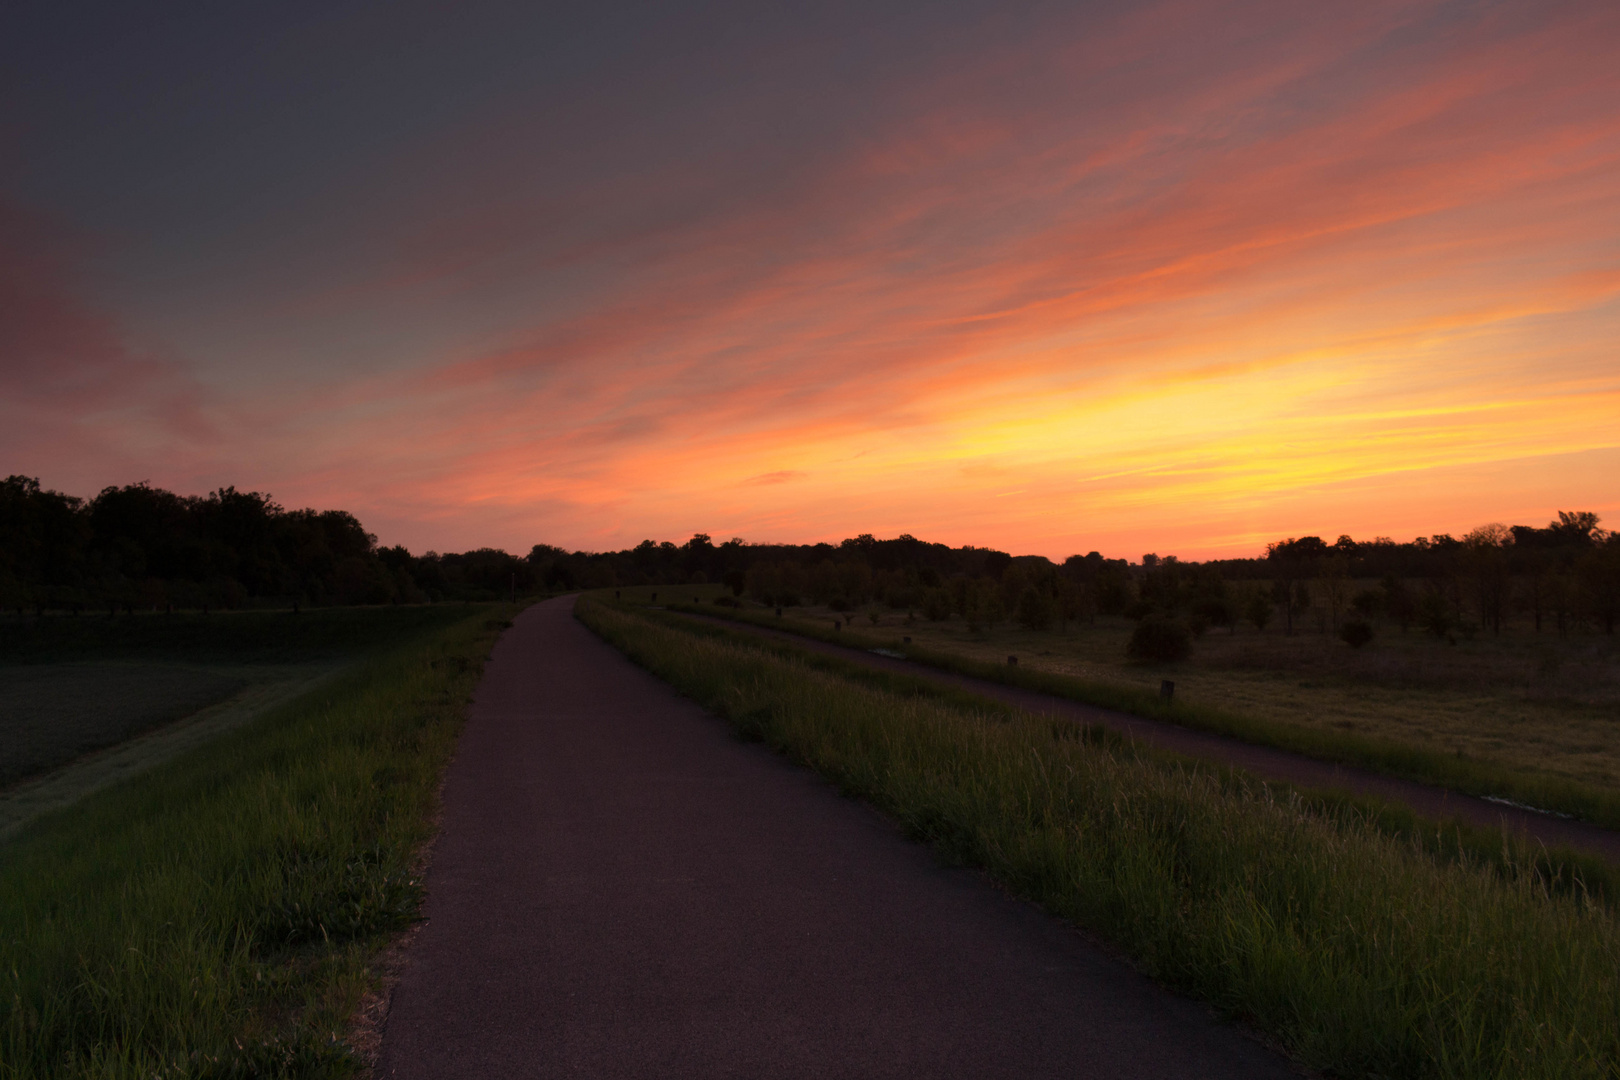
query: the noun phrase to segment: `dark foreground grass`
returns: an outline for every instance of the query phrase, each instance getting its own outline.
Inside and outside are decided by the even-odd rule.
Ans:
[[[1122,945],[1148,973],[1269,1031],[1305,1063],[1346,1077],[1620,1078],[1620,925],[1606,908],[1580,895],[1553,893],[1526,857],[1517,873],[1511,849],[1501,867],[1473,866],[1467,858],[1438,859],[1417,843],[1390,836],[1353,806],[1312,804],[1222,770],[1181,762],[1045,720],[869,685],[750,643],[732,641],[585,601],[579,616],[606,639],[693,698],[724,714],[744,736],[761,738],[895,816],[907,831],[955,859],[984,867],[1016,891]]]
[[[1143,689],[993,663],[903,644],[893,637],[875,637],[852,630],[836,632],[798,623],[789,625],[766,614],[740,609],[705,608],[697,605],[671,604],[670,609],[764,627],[844,646],[903,650],[907,659],[940,669],[1226,736],[1248,742],[1281,748],[1320,760],[1349,765],[1390,776],[1424,782],[1470,795],[1508,798],[1522,804],[1569,815],[1610,828],[1620,829],[1620,793],[1560,776],[1511,768],[1499,763],[1454,755],[1397,741],[1350,732],[1314,729],[1235,713],[1205,705],[1171,702]]]
[[[349,1075],[359,1063],[342,1034],[370,980],[366,963],[381,941],[414,918],[421,892],[411,867],[431,827],[439,779],[488,648],[513,608],[489,605],[461,610],[456,623],[439,622],[315,692],[204,748],[38,823],[0,846],[0,1077],[312,1077]]]

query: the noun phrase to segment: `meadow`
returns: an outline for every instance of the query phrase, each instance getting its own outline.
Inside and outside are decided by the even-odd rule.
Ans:
[[[148,728],[186,716],[238,692],[245,683],[220,672],[175,665],[70,664],[0,667],[0,787],[68,762],[82,753],[124,740]]]
[[[350,1076],[364,1065],[346,1035],[364,995],[377,984],[372,963],[379,947],[417,915],[421,847],[431,834],[438,784],[489,648],[516,608],[508,605],[457,606],[399,612],[338,611],[299,624],[209,616],[217,636],[178,623],[63,625],[33,657],[169,655],[273,659],[352,656],[356,662],[321,686],[185,754],[35,821],[0,843],[0,1078],[73,1077]]]
[[[781,614],[743,598],[735,608],[713,604],[725,591],[709,585],[664,592],[675,606],[861,647],[901,650],[916,660],[1087,701],[1476,794],[1498,796],[1620,828],[1620,641],[1603,634],[1537,634],[1519,627],[1449,641],[1384,625],[1372,642],[1359,649],[1314,628],[1289,636],[1277,628],[1212,629],[1196,640],[1189,659],[1169,664],[1128,661],[1125,648],[1135,621],[1108,617],[1035,632],[1010,621],[972,628],[960,617],[936,621],[885,609],[839,612],[820,606],[784,607]],[[620,590],[627,601],[648,603],[653,589]],[[1173,705],[1159,697],[1165,679],[1175,682]]]
[[[1097,732],[976,703],[961,694],[930,692],[923,682],[862,674],[717,628],[685,624],[658,613],[586,599],[578,617],[631,658],[729,720],[742,737],[762,739],[891,815],[903,829],[953,860],[982,867],[1010,889],[1120,945],[1145,972],[1267,1032],[1304,1063],[1342,1077],[1614,1077],[1620,1074],[1620,921],[1578,887],[1558,888],[1535,868],[1535,855],[1506,840],[1495,864],[1385,829],[1374,811],[1345,802],[1318,799],[1233,772],[1144,750]]]
[[[448,624],[465,614],[457,606],[317,609],[297,614],[267,611],[172,615],[12,617],[0,619],[0,789],[68,763],[81,756],[192,715],[254,687],[312,681],[344,664],[429,628]]]

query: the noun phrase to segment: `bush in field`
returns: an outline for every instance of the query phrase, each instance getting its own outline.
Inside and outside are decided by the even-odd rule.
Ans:
[[[1271,598],[1264,589],[1257,588],[1251,592],[1244,614],[1246,619],[1254,625],[1258,631],[1264,631],[1273,617],[1275,606]]]
[[[1178,622],[1154,616],[1150,616],[1142,620],[1133,632],[1126,648],[1127,655],[1131,660],[1153,662],[1172,662],[1186,659],[1191,653],[1191,635],[1187,628]]]
[[[1373,627],[1367,621],[1357,618],[1345,620],[1339,630],[1339,637],[1353,648],[1358,649],[1372,640],[1374,633]]]
[[[1454,627],[1454,622],[1444,596],[1436,591],[1427,591],[1417,606],[1417,621],[1431,636],[1444,639]]]
[[[1221,595],[1204,598],[1195,604],[1193,610],[1195,615],[1203,619],[1207,625],[1221,627],[1230,630],[1234,628],[1238,620],[1237,610],[1230,596]]]
[[[1019,622],[1028,630],[1041,631],[1048,629],[1052,623],[1054,612],[1050,596],[1045,592],[1032,587],[1025,587],[1018,603],[1017,613]]]

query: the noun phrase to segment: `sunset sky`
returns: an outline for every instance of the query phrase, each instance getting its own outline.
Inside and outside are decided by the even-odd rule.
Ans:
[[[349,508],[386,543],[443,550],[545,543],[594,551],[693,534],[802,543],[868,532],[1050,555],[1251,554],[1278,536],[1460,533],[1490,520],[1543,525],[1559,508],[1620,515],[1620,3],[1533,2],[712,4],[348,3],[90,5],[9,2],[0,16],[0,468],[79,495],[139,480],[194,494],[227,484],[271,492],[283,505]]]

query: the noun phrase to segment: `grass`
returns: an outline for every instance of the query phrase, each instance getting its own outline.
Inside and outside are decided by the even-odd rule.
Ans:
[[[153,659],[167,663],[299,663],[346,658],[385,647],[425,631],[441,628],[467,615],[469,606],[456,604],[412,605],[309,609],[302,611],[223,611],[210,614],[149,612],[113,617],[102,614],[31,616],[0,615],[0,663],[42,663],[116,659]]]
[[[466,608],[456,605],[340,608],[300,612],[230,612],[213,614],[53,617],[0,619],[0,789],[204,709],[249,687],[323,674],[338,665],[465,617]]]
[[[237,693],[246,682],[219,670],[181,665],[89,663],[0,666],[0,789],[26,776],[59,766],[91,750],[123,741],[145,730],[185,716]]]
[[[1125,623],[1063,635],[1009,629],[975,635],[955,623],[871,626],[864,616],[834,632],[831,615],[791,608],[782,620],[760,607],[728,608],[682,602],[669,607],[859,648],[903,649],[907,658],[933,667],[1034,690],[1475,795],[1491,795],[1566,814],[1611,828],[1620,828],[1620,787],[1586,766],[1596,757],[1620,765],[1620,711],[1600,703],[1551,704],[1532,724],[1511,710],[1525,706],[1499,687],[1464,690],[1458,684],[1410,688],[1356,684],[1351,675],[1318,675],[1304,687],[1281,667],[1284,659],[1235,661],[1221,631],[1207,636],[1188,665],[1135,665],[1124,662]],[[1354,657],[1342,643],[1265,635],[1264,649],[1300,651],[1315,661],[1325,648]],[[1343,714],[1322,703],[1335,697],[1355,703],[1361,720],[1344,727]],[[1520,729],[1512,753],[1490,751],[1479,738],[1481,728],[1494,732],[1488,742],[1506,744],[1515,726]],[[1168,704],[1157,694],[1160,679],[1176,681],[1176,700]],[[1490,657],[1502,646],[1486,644],[1480,666],[1502,665]],[[1414,641],[1408,644],[1447,655],[1451,646]],[[1454,668],[1448,676],[1462,683],[1469,673]],[[1020,657],[1016,668],[1005,664],[1008,654]]]
[[[1122,945],[1148,973],[1272,1034],[1303,1062],[1341,1076],[1423,1078],[1611,1078],[1620,1076],[1620,927],[1612,913],[1580,892],[1551,890],[1526,853],[1509,847],[1498,866],[1479,865],[1464,852],[1440,859],[1413,839],[1392,836],[1355,805],[1316,802],[1226,771],[1151,753],[1092,732],[1002,710],[977,710],[964,700],[863,682],[772,649],[586,600],[576,610],[588,626],[684,693],[727,717],[743,736],[763,739],[892,815],[911,834],[955,859],[985,868],[1014,890]]]
[[[1420,816],[1406,804],[1340,790],[1322,791],[1272,780],[1271,787],[1326,813],[1353,813],[1385,835],[1420,847],[1439,858],[1465,860],[1511,876],[1527,868],[1540,875],[1548,891],[1577,893],[1614,906],[1620,905],[1620,866],[1599,855],[1565,846],[1525,848],[1520,839],[1507,837],[1499,827],[1481,826],[1456,818],[1439,821]],[[767,637],[754,632],[752,626],[685,619],[688,610],[648,609],[597,599],[613,608],[637,612],[659,624],[673,626],[696,635],[753,648],[867,687],[910,698],[923,697],[984,716],[1011,717],[1017,709],[995,698],[933,680],[923,672],[913,674],[868,666],[860,662],[799,647],[789,638]],[[1126,737],[1100,725],[1092,725],[1086,738],[1120,741]],[[1073,734],[1068,721],[1056,722],[1066,738]],[[1160,757],[1177,758],[1175,752],[1161,752]]]
[[[413,870],[435,810],[437,786],[488,649],[512,608],[486,604],[398,629],[393,645],[308,695],[126,783],[90,796],[73,809],[34,821],[0,848],[0,1078],[345,1076],[360,1064],[344,1040],[345,1027],[373,979],[366,965],[380,944],[415,917],[421,890]],[[341,617],[313,636],[316,646],[355,640],[367,620]],[[276,654],[282,647],[255,629],[235,639]]]

